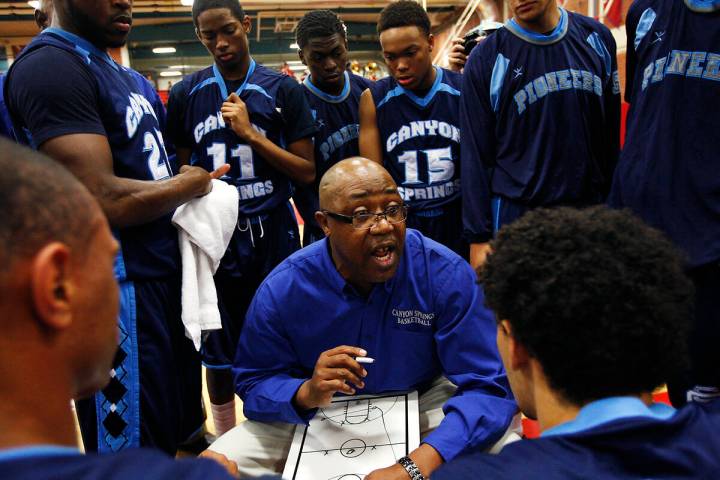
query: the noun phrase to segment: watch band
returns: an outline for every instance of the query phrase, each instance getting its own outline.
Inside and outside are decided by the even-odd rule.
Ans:
[[[425,477],[424,477],[415,463],[409,456],[404,456],[398,460],[398,463],[405,469],[409,476],[411,480],[425,480]]]

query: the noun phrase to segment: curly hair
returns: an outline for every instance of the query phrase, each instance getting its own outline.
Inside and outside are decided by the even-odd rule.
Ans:
[[[301,49],[305,47],[311,38],[325,37],[329,37],[335,34],[340,34],[343,39],[347,39],[347,28],[343,21],[339,18],[337,14],[329,10],[316,10],[306,13],[298,23],[296,27],[296,42]]]
[[[399,0],[388,5],[381,11],[377,26],[378,34],[384,31],[393,28],[409,26],[416,26],[427,35],[430,34],[431,24],[427,14],[420,4],[412,0]]]
[[[237,0],[194,0],[192,8],[192,15],[193,23],[196,28],[198,27],[198,17],[206,10],[218,8],[228,8],[232,14],[237,20],[241,21],[245,18],[245,13],[239,1]]]
[[[661,385],[687,364],[686,340],[691,312],[692,285],[683,272],[683,260],[674,247],[660,232],[646,225],[627,211],[610,210],[604,207],[593,207],[583,210],[569,208],[539,209],[529,212],[515,222],[502,228],[492,244],[492,252],[479,273],[489,307],[495,311],[498,319],[510,321],[513,336],[542,365],[551,387],[572,403],[580,405],[599,398],[648,392]]]

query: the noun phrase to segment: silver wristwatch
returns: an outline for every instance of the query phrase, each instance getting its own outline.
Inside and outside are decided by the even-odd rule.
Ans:
[[[398,460],[398,463],[405,469],[409,476],[411,480],[426,480],[415,463],[409,456],[404,456]]]

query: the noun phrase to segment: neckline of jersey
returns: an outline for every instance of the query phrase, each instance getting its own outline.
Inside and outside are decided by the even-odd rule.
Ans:
[[[216,63],[212,67],[214,76],[219,88],[221,96],[223,101],[226,101],[229,95],[226,83],[219,70]],[[244,90],[256,68],[256,63],[252,57],[243,83],[234,91],[239,95]]]
[[[560,13],[560,19],[558,23],[551,33],[547,35],[534,32],[525,29],[516,22],[514,18],[510,18],[505,24],[505,27],[512,33],[522,39],[530,43],[538,45],[550,45],[558,42],[564,38],[567,33],[569,25],[569,17],[567,11],[561,7],[557,7]]]
[[[711,13],[720,10],[720,0],[683,0],[688,9],[694,12],[701,13]]]
[[[0,462],[24,459],[28,458],[54,456],[81,455],[81,453],[78,449],[73,447],[48,444],[40,444],[36,445],[31,445],[0,450]]]
[[[84,51],[87,55],[92,54],[111,66],[117,70],[118,66],[117,64],[110,56],[107,52],[100,49],[87,40],[77,35],[57,27],[50,27],[41,32],[41,35],[53,34],[60,37],[72,44],[78,49]]]
[[[335,96],[327,93],[321,90],[312,83],[311,75],[309,75],[304,79],[303,84],[308,90],[323,100],[330,103],[341,103],[349,96],[350,90],[350,79],[349,74],[346,70],[344,73],[344,78],[345,84],[341,93]]]
[[[405,88],[398,84],[398,86],[412,101],[420,106],[424,107],[428,105],[431,100],[432,100],[439,89],[442,82],[443,76],[443,70],[437,66],[433,65],[433,67],[436,73],[436,77],[429,91],[425,95],[423,98],[415,94],[411,91]]]

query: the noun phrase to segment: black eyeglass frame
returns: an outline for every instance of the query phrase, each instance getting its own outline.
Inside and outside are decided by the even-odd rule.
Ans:
[[[359,212],[353,215],[347,215],[329,211],[327,210],[321,210],[321,212],[337,220],[353,225],[353,227],[359,230],[364,230],[371,229],[379,223],[381,217],[384,217],[389,224],[396,224],[404,222],[407,218],[408,209],[407,205],[395,205],[385,208],[381,213],[365,212]],[[376,220],[368,227],[358,227],[353,224],[354,219],[360,215],[374,215]],[[390,221],[387,210],[397,208],[404,213],[402,219],[398,221]]]

